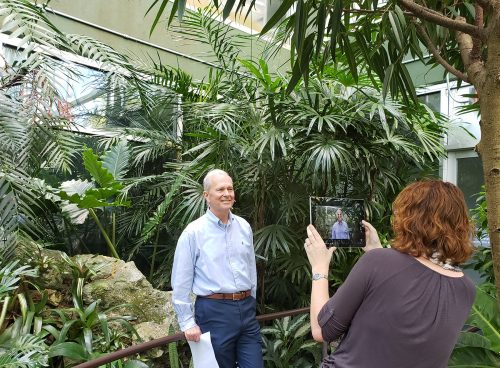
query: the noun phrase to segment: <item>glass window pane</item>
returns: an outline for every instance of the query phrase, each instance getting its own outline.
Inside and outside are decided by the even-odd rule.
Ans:
[[[441,99],[440,97],[441,93],[439,92],[433,92],[435,93],[431,93],[423,95],[418,96],[419,101],[425,104],[429,107],[434,111],[439,112],[441,112],[440,107]]]
[[[474,96],[475,90],[471,87],[463,87],[459,89],[451,89],[448,93],[448,112],[451,123],[448,135],[448,142],[447,140],[448,149],[465,148],[470,148],[475,146],[478,142],[480,138],[480,130],[478,112],[473,110],[469,110],[466,113],[463,109],[468,106],[471,106],[476,100]]]
[[[483,170],[481,161],[479,157],[457,158],[457,185],[464,193],[465,199],[469,209],[476,207],[476,194],[480,192],[481,188],[484,183],[483,176]]]

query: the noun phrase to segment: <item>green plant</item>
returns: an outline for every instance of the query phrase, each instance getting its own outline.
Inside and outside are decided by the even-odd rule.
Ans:
[[[170,367],[173,368],[178,368],[180,367],[179,362],[179,356],[177,348],[177,344],[178,343],[174,342],[168,345],[168,351]],[[175,333],[175,328],[171,325],[170,324],[168,334],[171,335]]]
[[[17,325],[13,324],[9,330],[3,332],[0,336],[0,366],[7,368],[36,368],[48,365],[48,348],[42,338],[28,334],[22,334],[13,331],[18,329]]]
[[[309,338],[310,326],[308,320],[308,315],[302,315],[298,317],[286,317],[282,319],[275,320],[272,326],[262,328],[261,332],[263,343],[263,354],[266,367],[274,367],[278,368],[291,367],[307,367],[318,366],[321,360],[321,345]]]
[[[486,193],[484,185],[482,191],[477,194],[476,203],[476,207],[471,210],[472,216],[474,220],[476,228],[476,235],[479,240],[483,240],[484,238],[488,236],[488,227],[487,212]]]
[[[211,9],[185,13],[181,26],[174,28],[180,35],[205,44],[213,50],[213,60],[221,69],[211,73],[203,83],[194,83],[191,90],[200,91],[196,100],[191,93],[182,98],[183,135],[176,152],[163,166],[164,172],[127,181],[124,192],[134,198],[135,207],[124,210],[119,226],[120,232],[135,240],[127,245],[128,254],[135,255],[144,249],[152,248],[150,276],[168,288],[171,259],[180,230],[205,211],[201,178],[210,168],[221,167],[231,174],[236,185],[237,203],[234,210],[248,219],[255,233],[254,241],[259,259],[260,290],[259,305],[268,304],[272,307],[293,307],[295,303],[303,303],[305,298],[292,296],[304,294],[308,273],[303,261],[303,241],[308,220],[308,199],[310,195],[366,198],[370,215],[374,218],[386,219],[393,198],[402,186],[436,163],[443,151],[441,138],[445,129],[444,119],[418,104],[404,104],[400,100],[385,98],[378,88],[382,82],[372,78],[359,69],[359,84],[354,82],[342,58],[322,71],[317,70],[308,74],[308,83],[299,82],[292,94],[285,93],[290,81],[290,76],[272,74],[265,60],[241,60],[240,49],[243,40],[234,35],[229,28],[213,19]],[[162,68],[155,76],[157,84],[176,86]],[[164,129],[152,123],[143,127],[144,134],[163,133]],[[137,140],[136,147],[149,146],[151,141]],[[138,126],[133,133],[145,138]],[[158,266],[159,251],[163,262]]]
[[[124,175],[127,169],[128,157],[128,152],[126,148],[126,144],[118,144],[104,155],[103,161],[99,161],[98,156],[94,154],[91,148],[85,149],[83,155],[83,162],[86,169],[92,178],[92,182],[77,180],[62,183],[60,191],[54,192],[64,201],[68,202],[63,204],[63,209],[71,214],[72,218],[77,218],[77,222],[84,222],[88,213],[96,223],[104,238],[110,252],[115,258],[119,258],[116,248],[115,233],[115,221],[113,213],[113,229],[110,237],[96,214],[96,210],[108,207],[128,206],[131,203],[120,196],[123,186],[117,179]]]
[[[281,2],[262,29],[261,34],[279,34],[280,38],[274,41],[278,47],[290,42],[290,55],[293,66],[286,92],[291,93],[296,90],[302,80],[308,83],[312,71],[323,73],[328,66],[344,60],[354,81],[360,81],[364,70],[372,80],[378,79],[382,82],[373,85],[380,90],[385,102],[387,96],[394,98],[402,97],[405,102],[417,99],[414,83],[415,75],[411,75],[409,65],[418,65],[408,61],[412,59],[428,66],[430,70],[438,66],[445,69],[445,76],[452,75],[460,86],[463,81],[473,87],[480,110],[481,141],[474,147],[481,158],[489,207],[488,216],[491,229],[491,243],[497,292],[500,302],[500,238],[496,225],[500,216],[500,192],[497,181],[491,181],[490,172],[497,172],[500,162],[500,157],[497,152],[497,138],[500,134],[500,115],[497,110],[500,97],[500,85],[496,82],[500,63],[500,54],[493,50],[498,49],[500,26],[500,8],[494,0],[470,1],[435,0],[425,1],[401,0],[382,1],[374,0],[361,1],[299,0],[289,0]],[[168,0],[151,0],[147,13],[156,8],[156,14],[150,31],[157,27],[163,13],[168,13],[168,23],[172,23],[177,10],[178,18],[186,17],[186,0],[174,0],[172,7],[167,7]],[[252,12],[256,1],[238,0],[223,3],[218,0],[212,0],[209,5],[216,7],[225,20],[234,10],[239,15],[245,10],[247,15]]]
[[[481,245],[476,248],[471,260],[465,265],[465,268],[473,269],[478,272],[482,280],[487,283],[493,283],[495,279],[494,275],[492,253],[491,247],[483,246]],[[482,242],[486,239],[489,240],[488,235],[487,206],[484,187],[483,186],[483,191],[477,194],[476,207],[471,210],[476,229],[476,233],[477,239]]]
[[[449,368],[462,367],[500,367],[500,313],[496,299],[484,290],[489,285],[485,284],[477,288],[476,298],[470,315],[466,323],[469,326],[468,330],[461,332],[458,342],[454,349],[448,365]],[[471,327],[478,330],[471,333]]]
[[[44,334],[42,330],[42,318],[40,313],[47,300],[46,292],[38,303],[34,303],[26,290],[21,288],[26,277],[35,277],[37,274],[35,270],[26,265],[19,267],[19,260],[5,262],[0,259],[0,263],[3,267],[0,271],[0,299],[2,306],[0,317],[0,367],[36,367],[48,365],[47,353],[49,349],[44,340]],[[17,315],[16,305],[19,306],[20,315]]]
[[[124,306],[118,305],[104,311],[100,310],[98,300],[87,306],[84,305],[83,296],[83,287],[88,278],[97,273],[99,269],[90,269],[78,261],[74,261],[66,256],[62,256],[70,267],[73,275],[71,293],[74,307],[68,308],[59,308],[49,311],[54,319],[50,319],[50,323],[42,327],[51,335],[54,340],[50,346],[48,354],[50,358],[64,357],[76,362],[83,361],[95,358],[104,353],[119,348],[123,348],[124,341],[129,341],[132,334],[139,335],[128,321],[130,317],[117,315],[110,317],[114,310]],[[126,331],[126,333],[118,333],[115,329]]]
[[[86,267],[78,261],[74,261],[64,254],[63,257],[70,267],[73,275],[72,292],[73,308],[61,307],[47,311],[48,292],[39,290],[35,283],[37,274],[35,270],[26,265],[19,266],[19,260],[2,263],[3,267],[0,271],[0,299],[2,307],[0,317],[0,366],[5,367],[38,367],[50,365],[54,367],[66,367],[69,361],[78,362],[87,360],[118,348],[123,348],[131,339],[131,334],[138,334],[128,321],[129,317],[116,315],[113,310],[123,306],[116,306],[105,311],[99,310],[98,300],[87,306],[83,304],[83,287],[86,280],[98,271]],[[115,362],[113,366],[120,367],[145,367],[144,363],[134,360],[123,362]],[[66,359],[65,366],[62,357]]]

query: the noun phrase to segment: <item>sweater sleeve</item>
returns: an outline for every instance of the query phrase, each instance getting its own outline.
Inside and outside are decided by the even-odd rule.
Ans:
[[[379,250],[372,250],[362,256],[353,268],[344,282],[337,291],[322,308],[318,316],[318,323],[321,328],[323,339],[329,342],[338,338],[348,330],[351,322],[359,307],[363,301],[368,290],[370,279],[375,263],[380,256]]]

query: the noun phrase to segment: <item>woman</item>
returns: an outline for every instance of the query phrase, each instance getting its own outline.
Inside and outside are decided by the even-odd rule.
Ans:
[[[364,222],[366,238],[366,252],[355,265],[346,280],[333,297],[329,299],[327,275],[334,248],[327,249],[315,228],[310,224],[307,229],[308,237],[305,241],[305,248],[313,273],[311,300],[311,327],[314,340],[330,342],[342,336],[339,347],[323,361],[322,367],[348,368],[446,368],[448,360],[473,303],[475,294],[475,287],[456,265],[465,261],[472,254],[471,227],[462,192],[452,184],[435,180],[417,182],[406,187],[397,197],[393,205],[394,218],[393,227],[395,238],[392,243],[392,248],[382,248],[376,231],[369,223]]]

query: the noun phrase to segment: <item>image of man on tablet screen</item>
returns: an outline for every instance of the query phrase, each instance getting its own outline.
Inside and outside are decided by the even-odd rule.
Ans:
[[[341,240],[346,239],[350,239],[350,231],[346,221],[344,221],[342,208],[338,208],[336,212],[336,217],[337,221],[333,224],[331,231],[331,238],[333,239],[337,239]]]

